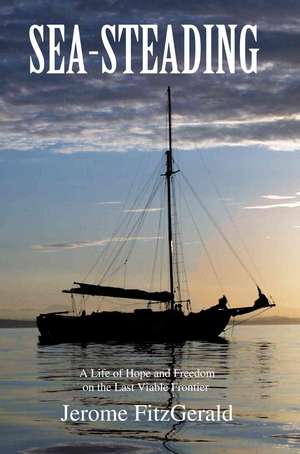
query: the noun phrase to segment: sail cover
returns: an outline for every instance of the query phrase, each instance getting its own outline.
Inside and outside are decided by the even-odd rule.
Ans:
[[[136,289],[129,289],[114,287],[89,284],[84,283],[74,282],[74,284],[80,286],[71,289],[63,290],[63,293],[80,294],[84,295],[99,296],[122,298],[135,299],[157,301],[166,303],[171,301],[172,297],[171,293],[167,291],[157,292],[150,292],[142,290]]]

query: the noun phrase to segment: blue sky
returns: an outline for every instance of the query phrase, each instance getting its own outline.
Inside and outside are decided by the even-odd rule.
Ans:
[[[118,218],[127,207],[124,200],[135,174],[142,181],[156,165],[166,148],[166,87],[171,84],[173,97],[174,145],[178,162],[245,261],[249,261],[219,197],[223,198],[264,279],[266,288],[280,302],[277,314],[299,315],[298,300],[300,182],[300,108],[299,35],[300,7],[296,1],[186,1],[138,2],[134,0],[118,1],[68,0],[62,3],[58,1],[2,0],[0,8],[2,31],[0,38],[0,107],[0,246],[0,303],[3,316],[32,317],[39,311],[64,307],[68,303],[59,291],[83,277],[98,255]],[[29,75],[29,59],[32,52],[28,36],[29,26],[33,24],[64,23],[68,31],[64,50],[70,47],[70,32],[75,23],[80,25],[85,50],[98,47],[100,26],[106,23],[157,23],[162,29],[170,22],[176,31],[181,23],[191,23],[200,26],[206,23],[239,24],[257,24],[259,53],[257,74],[247,75],[238,69],[236,75],[124,75],[120,71],[112,75],[100,76],[94,61],[87,57],[88,76]],[[256,295],[252,284],[235,262],[198,206],[189,194],[191,206],[233,305],[252,303]],[[195,310],[214,303],[220,294],[189,218],[185,214],[186,258]],[[128,263],[128,274],[147,287],[149,272],[146,258],[153,252],[154,240],[137,240],[136,263]],[[154,236],[159,210],[149,213],[145,237]],[[180,59],[180,36],[175,32],[175,41]],[[208,168],[218,189],[217,195],[208,176]],[[116,49],[118,59],[122,60],[124,48]],[[135,61],[139,63],[140,53],[134,48]]]

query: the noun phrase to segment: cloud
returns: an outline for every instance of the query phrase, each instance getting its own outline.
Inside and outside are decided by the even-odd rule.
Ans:
[[[126,237],[119,237],[111,239],[96,240],[92,241],[86,241],[66,242],[54,243],[36,244],[32,246],[32,249],[38,251],[44,251],[46,252],[63,250],[70,249],[76,249],[86,247],[104,246],[109,243],[112,242],[140,241],[151,241],[159,239],[162,239],[162,237],[156,236],[133,236],[128,238]]]
[[[300,207],[300,201],[298,202],[282,203],[265,205],[247,206],[242,207],[245,209],[252,210],[265,210],[279,208],[295,208]]]
[[[262,198],[266,199],[275,200],[283,200],[294,199],[297,197],[295,196],[285,196],[277,195],[273,195],[269,194],[271,195],[262,195]]]
[[[117,205],[119,205],[122,203],[119,201],[104,201],[103,202],[99,202],[95,203],[98,205],[105,206]]]
[[[224,146],[263,146],[273,150],[300,150],[300,90],[299,29],[300,3],[292,0],[271,4],[257,0],[227,0],[226,4],[216,0],[159,1],[147,0],[141,2],[134,0],[100,2],[95,0],[66,0],[62,3],[57,0],[28,1],[2,0],[0,14],[3,31],[0,37],[1,60],[0,65],[0,150],[12,151],[19,150],[51,151],[57,153],[162,150],[165,146],[165,91],[168,84],[172,85],[174,121],[174,145],[177,149],[186,150]],[[99,47],[99,28],[105,23],[138,23],[157,23],[163,28],[167,24],[193,23],[200,26],[204,23],[258,24],[259,69],[257,74],[247,75],[239,71],[233,75],[206,75],[199,73],[192,75],[126,75],[119,71],[112,75],[100,75],[99,60],[86,56],[87,75],[29,75],[29,57],[32,51],[28,37],[29,26],[33,24],[61,23],[66,25],[66,41],[63,47],[67,54],[70,49],[70,31],[75,23],[80,24],[84,54]],[[175,43],[180,62],[182,62],[182,44],[179,33],[175,26]],[[140,67],[141,53],[138,46],[133,46],[133,59],[135,67]],[[119,63],[124,62],[124,46],[122,42],[116,51]],[[162,54],[162,35],[157,53]]]
[[[139,208],[135,209],[127,209],[123,210],[123,212],[130,213],[135,213],[152,212],[157,212],[162,210],[162,208]]]

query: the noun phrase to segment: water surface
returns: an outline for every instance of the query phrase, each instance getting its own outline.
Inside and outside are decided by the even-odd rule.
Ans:
[[[181,344],[118,344],[114,343],[81,345],[65,344],[50,346],[37,345],[37,329],[0,329],[1,393],[1,453],[88,453],[119,454],[144,453],[155,454],[171,452],[180,454],[211,453],[262,453],[300,452],[299,347],[299,326],[281,326],[250,326],[236,327],[233,332],[228,332],[225,340],[219,343],[197,342],[188,342]],[[211,370],[215,372],[215,378],[180,380],[173,377],[157,380],[168,385],[168,391],[156,392],[120,392],[88,392],[81,390],[84,383],[97,384],[100,380],[84,380],[79,377],[81,370],[90,368],[113,370],[132,368],[139,370]],[[133,416],[134,404],[146,404],[163,408],[167,408],[178,403],[184,404],[189,409],[202,409],[213,408],[219,403],[223,409],[232,404],[234,420],[230,422],[135,422]],[[75,408],[127,408],[130,418],[125,422],[95,422],[65,423],[61,422],[63,403]],[[192,384],[197,382],[206,383],[209,387],[207,392],[170,392],[171,384]],[[125,379],[123,383],[136,384],[139,379]],[[100,381],[113,384],[111,377]]]

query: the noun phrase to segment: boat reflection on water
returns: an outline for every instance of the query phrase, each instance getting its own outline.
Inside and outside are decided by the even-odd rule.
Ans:
[[[272,351],[274,346],[271,342],[267,342],[257,342],[256,345],[257,349],[256,353],[257,361],[256,363],[257,367],[257,379],[256,377],[257,388],[260,392],[260,399],[267,399],[270,395],[271,388],[274,387],[276,378],[272,377],[271,365],[272,355]]]
[[[134,421],[133,409],[134,405],[150,405],[162,409],[170,409],[177,404],[185,405],[187,409],[205,409],[215,407],[217,403],[226,406],[227,392],[227,380],[230,373],[230,341],[220,338],[215,342],[143,343],[134,343],[74,344],[62,344],[54,346],[39,345],[38,350],[39,379],[47,384],[43,393],[43,400],[59,408],[63,404],[69,404],[71,408],[84,409],[126,409],[129,416],[127,422],[97,422],[59,423],[68,433],[87,437],[94,442],[104,439],[118,453],[117,447],[130,440],[138,443],[137,452],[141,449],[141,441],[145,442],[144,452],[151,452],[151,444],[163,452],[184,453],[182,446],[187,443],[192,446],[214,441],[207,431],[208,424],[215,426],[214,423],[196,423],[181,421],[162,422],[158,421]],[[146,381],[152,384],[159,381],[167,385],[167,392],[146,392],[142,391],[124,392],[117,391],[105,392],[82,392],[82,386],[86,383],[95,383],[100,380],[80,379],[79,375],[84,368],[88,374],[91,368],[112,371],[120,369],[151,370],[151,377]],[[176,370],[198,370],[213,370],[216,378],[206,379],[179,379]],[[192,384],[197,382],[207,383],[209,389],[206,393],[188,392],[178,392],[173,384]],[[169,371],[168,377],[158,379],[153,377],[153,371]],[[113,386],[114,380],[110,377],[101,379],[104,384]],[[137,385],[138,380],[134,378],[127,378],[124,383]],[[180,411],[175,411],[176,416],[180,419]]]
[[[146,343],[64,344],[44,346],[36,345],[36,331],[32,329],[0,329],[0,358],[5,367],[2,373],[1,416],[6,428],[1,436],[1,447],[3,452],[78,454],[83,453],[120,454],[155,454],[171,452],[181,454],[197,454],[201,452],[212,454],[252,454],[256,452],[267,454],[274,450],[280,454],[292,449],[299,450],[300,415],[296,400],[299,389],[299,326],[288,327],[264,326],[253,326],[235,327],[229,341],[220,343],[193,341],[178,343]],[[162,380],[168,389],[160,392],[83,392],[82,387],[87,382],[96,384],[97,380],[86,380],[79,378],[83,367],[88,371],[91,367],[112,370],[123,368],[154,371],[171,369],[170,376]],[[188,421],[181,424],[170,422],[134,421],[134,404],[144,404],[166,409],[179,403],[185,405],[187,409],[210,409],[219,404],[224,408],[231,403],[233,407],[233,422],[201,423]],[[80,409],[103,408],[128,410],[129,419],[126,423],[110,422],[62,423],[63,404]],[[209,384],[208,392],[185,392],[172,389],[173,384],[189,384],[197,380],[178,379],[175,370],[206,370],[215,371],[214,379],[202,379]],[[137,383],[136,379],[130,378],[128,383]],[[107,377],[105,384],[114,382]]]

